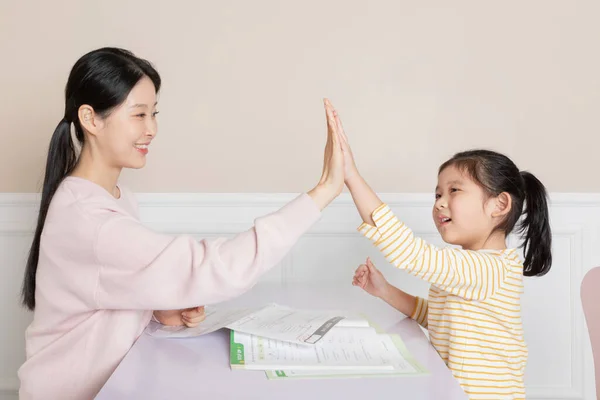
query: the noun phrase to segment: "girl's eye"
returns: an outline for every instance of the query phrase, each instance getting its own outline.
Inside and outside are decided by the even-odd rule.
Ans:
[[[152,116],[153,118],[156,117],[157,114],[159,114],[159,111],[156,111],[152,113]]]
[[[143,118],[145,118],[146,114],[145,113],[141,113],[141,114],[136,115],[136,117]]]
[[[439,194],[435,194],[435,198],[436,200],[442,197],[441,196],[440,194]]]
[[[451,193],[459,191],[459,189],[455,188],[451,188],[450,191]]]

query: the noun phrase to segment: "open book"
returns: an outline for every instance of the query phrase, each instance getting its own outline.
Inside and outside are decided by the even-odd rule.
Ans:
[[[234,369],[265,370],[269,379],[338,376],[352,377],[357,376],[380,375],[390,376],[423,374],[427,372],[412,357],[398,336],[379,333],[364,320],[345,320],[331,329],[323,339],[314,346],[310,346],[282,341],[236,331],[230,332],[230,366]]]
[[[156,323],[149,324],[148,334],[156,337],[171,338],[194,337],[213,332],[222,328],[227,328],[243,333],[299,344],[307,344],[312,345],[320,341],[329,330],[346,318],[337,311],[299,310],[275,304],[270,304],[260,308],[233,309],[218,307],[205,307],[206,319],[195,328],[166,326]]]

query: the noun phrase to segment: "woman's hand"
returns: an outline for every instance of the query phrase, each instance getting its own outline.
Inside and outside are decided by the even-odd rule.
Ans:
[[[318,184],[308,193],[319,206],[322,210],[336,197],[341,193],[344,185],[344,159],[341,144],[341,138],[336,121],[333,108],[329,100],[325,99],[324,102],[327,124],[327,140],[324,153],[324,158],[322,175]]]
[[[154,311],[154,316],[158,322],[164,325],[171,326],[180,326],[184,325],[188,327],[196,327],[206,318],[205,313],[204,306],[202,306],[180,310],[176,310]]]

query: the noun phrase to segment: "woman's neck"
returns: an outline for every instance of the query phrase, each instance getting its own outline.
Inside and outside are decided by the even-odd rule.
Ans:
[[[84,146],[76,166],[75,167],[70,175],[76,177],[82,178],[93,182],[102,187],[115,198],[120,198],[121,194],[117,186],[118,181],[122,168],[115,167],[111,167],[103,160],[99,157],[94,157],[86,146]]]

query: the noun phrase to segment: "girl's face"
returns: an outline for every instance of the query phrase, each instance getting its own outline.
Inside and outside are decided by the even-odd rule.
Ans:
[[[435,224],[444,241],[449,244],[462,246],[462,248],[476,250],[481,248],[494,230],[497,220],[494,215],[496,207],[495,199],[486,195],[483,189],[466,174],[454,166],[449,166],[440,172],[435,194],[435,201],[432,213]]]

